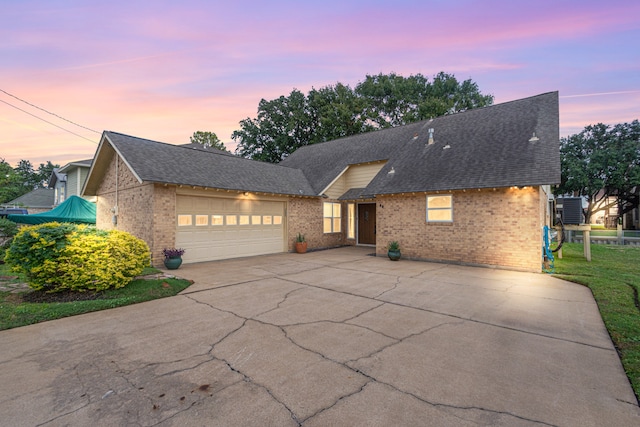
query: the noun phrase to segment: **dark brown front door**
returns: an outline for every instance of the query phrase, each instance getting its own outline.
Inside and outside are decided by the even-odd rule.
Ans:
[[[369,244],[376,245],[376,204],[358,204],[358,244]]]

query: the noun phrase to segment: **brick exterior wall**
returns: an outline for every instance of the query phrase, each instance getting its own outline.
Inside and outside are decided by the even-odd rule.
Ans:
[[[103,229],[116,229],[128,232],[146,242],[152,251],[152,265],[162,265],[163,258],[161,250],[165,247],[172,247],[175,241],[175,187],[164,187],[156,184],[146,183],[140,184],[123,161],[119,160],[118,156],[113,156],[96,193],[97,197],[96,227]],[[117,224],[113,224],[113,209],[116,205],[116,169],[118,170],[117,189],[117,203],[118,207]]]
[[[376,254],[386,257],[386,244],[392,240],[399,240],[403,258],[505,267],[520,270],[540,272],[541,268],[542,227],[548,219],[546,196],[538,187],[522,189],[473,190],[453,192],[453,223],[426,223],[426,194],[381,196],[376,199],[377,233]],[[141,185],[120,159],[118,166],[118,222],[114,227],[112,209],[116,203],[116,156],[113,156],[97,192],[97,227],[104,229],[116,228],[128,232],[146,241],[152,252],[152,265],[163,265],[162,248],[175,246],[176,187],[145,183]],[[310,250],[329,248],[356,243],[346,238],[347,218],[347,203],[342,203],[342,233],[323,234],[323,203],[337,200],[295,197],[287,201],[287,248],[293,252],[297,233],[304,233]]]
[[[176,228],[176,186],[167,186],[155,184],[153,196],[153,215],[152,219],[153,227],[153,246],[149,245],[152,250],[152,264],[162,267],[164,258],[162,251],[163,248],[170,248],[175,246]]]
[[[290,198],[288,202],[287,214],[288,228],[288,242],[287,246],[291,251],[295,251],[295,241],[298,233],[305,235],[305,238],[308,243],[308,249],[321,249],[335,247],[345,244],[344,237],[346,234],[346,205],[343,204],[341,215],[342,215],[341,222],[342,233],[333,233],[327,234],[323,233],[323,202],[337,202],[337,200],[325,199],[297,198]]]
[[[377,244],[376,253],[381,256],[386,255],[386,246],[391,239],[399,241],[403,258],[431,260],[479,265],[498,266],[527,271],[541,272],[541,230],[544,216],[540,212],[544,194],[538,187],[521,189],[474,190],[453,192],[453,223],[426,223],[426,194],[380,197],[379,201],[384,207],[377,209]]]

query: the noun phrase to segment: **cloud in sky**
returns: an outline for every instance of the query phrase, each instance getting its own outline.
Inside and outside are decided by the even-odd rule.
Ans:
[[[611,124],[637,119],[640,96],[640,54],[636,44],[640,37],[640,2],[623,1],[554,1],[522,2],[505,0],[353,1],[298,2],[294,1],[136,1],[27,0],[4,4],[0,20],[0,88],[94,130],[110,130],[171,143],[186,143],[193,131],[214,131],[229,146],[233,147],[230,137],[241,119],[255,116],[260,98],[273,99],[296,88],[304,92],[338,82],[354,86],[368,74],[395,72],[406,76],[419,73],[430,77],[441,71],[455,74],[459,80],[473,79],[484,93],[494,94],[498,103],[559,89],[561,97],[561,135],[579,132],[586,125],[599,122]],[[13,164],[24,158],[35,164],[49,160],[60,163],[92,157],[100,136],[79,128],[68,127],[94,142],[85,141],[0,102],[0,156]],[[45,114],[0,93],[0,99],[39,115]],[[44,118],[64,127],[69,125],[50,116]]]

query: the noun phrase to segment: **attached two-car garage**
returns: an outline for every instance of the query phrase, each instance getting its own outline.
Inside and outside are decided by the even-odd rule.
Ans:
[[[176,247],[185,248],[184,262],[189,263],[284,252],[287,250],[285,229],[286,215],[286,200],[274,198],[259,198],[251,194],[234,197],[210,197],[177,194],[176,199]]]

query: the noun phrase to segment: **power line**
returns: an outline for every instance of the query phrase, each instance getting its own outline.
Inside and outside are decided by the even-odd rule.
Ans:
[[[61,116],[51,112],[45,109],[33,104],[14,95],[4,90],[0,89],[0,91],[18,100],[35,108],[45,112],[58,118],[74,125],[93,132],[98,134],[102,133],[95,130],[76,123]],[[9,104],[5,102],[7,104],[12,106],[14,105]],[[20,110],[24,112],[24,110]],[[18,107],[13,106],[16,108]]]
[[[64,128],[44,119],[16,106],[5,101],[0,99],[0,103],[1,102],[14,108],[25,113],[34,117],[49,124],[67,132],[84,139],[91,142],[95,144],[98,144],[94,141],[90,140],[90,139],[83,136],[74,132]]]

